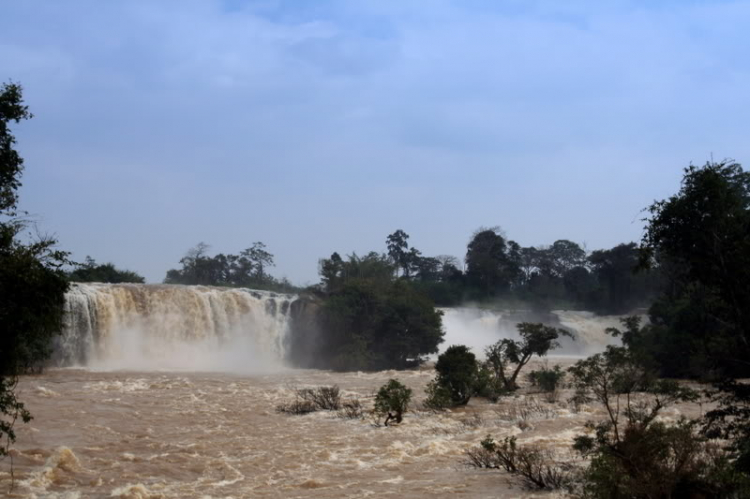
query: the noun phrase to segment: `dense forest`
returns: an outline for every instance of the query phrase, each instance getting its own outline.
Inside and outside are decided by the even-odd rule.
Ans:
[[[661,279],[658,265],[636,272],[640,261],[639,246],[635,243],[620,244],[610,249],[587,252],[577,243],[567,240],[557,240],[551,246],[533,247],[522,247],[514,241],[507,239],[499,228],[479,228],[470,239],[463,264],[458,258],[444,255],[429,257],[408,244],[409,235],[399,229],[386,238],[387,254],[370,253],[364,259],[352,254],[348,259],[370,262],[380,259],[390,264],[395,278],[412,283],[415,288],[430,297],[437,306],[454,306],[469,302],[550,309],[561,308],[593,310],[600,313],[615,314],[627,313],[638,307],[647,307],[659,291]],[[321,260],[319,267],[321,278],[320,290],[328,292],[331,284],[362,277],[341,263],[341,256],[335,252],[330,258]]]

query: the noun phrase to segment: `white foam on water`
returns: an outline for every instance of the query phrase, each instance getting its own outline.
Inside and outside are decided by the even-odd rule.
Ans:
[[[172,286],[164,285],[75,283],[66,296],[66,326],[56,348],[56,358],[61,366],[80,365],[94,370],[107,371],[115,370],[212,371],[249,373],[264,372],[278,368],[284,358],[291,319],[290,306],[297,296],[244,289],[197,286]]]
[[[520,339],[514,323],[507,319],[515,312],[508,310],[492,310],[468,307],[443,309],[443,324],[445,332],[444,342],[440,345],[440,353],[452,345],[467,345],[479,359],[484,358],[485,348],[501,339]],[[619,339],[605,333],[606,328],[622,327],[620,320],[626,316],[615,315],[601,316],[588,311],[555,310],[551,312],[553,320],[534,319],[533,322],[545,322],[552,326],[561,326],[573,333],[575,339],[560,338],[561,348],[551,351],[549,355],[581,357],[604,351],[607,345],[616,345],[620,343]]]

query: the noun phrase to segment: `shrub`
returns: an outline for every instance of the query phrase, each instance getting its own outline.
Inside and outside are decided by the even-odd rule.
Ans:
[[[507,393],[507,391],[504,386],[494,374],[492,370],[488,367],[487,363],[483,363],[478,368],[476,381],[474,391],[474,395],[486,398],[493,402],[497,402],[501,396]]]
[[[552,392],[556,390],[565,377],[565,373],[558,364],[551,369],[546,367],[541,369],[532,371],[529,375],[529,380],[533,386],[540,388],[543,392]]]
[[[298,398],[312,403],[317,409],[334,411],[339,409],[341,405],[340,388],[336,385],[331,386],[325,386],[309,389],[301,389],[297,390],[297,394]]]
[[[561,369],[559,365],[555,365],[552,369],[545,367],[541,369],[532,371],[528,376],[529,380],[531,384],[547,394],[547,400],[554,403],[557,399],[557,388],[561,385],[566,373]]]
[[[572,466],[555,462],[555,455],[551,451],[529,446],[518,446],[515,437],[507,437],[500,443],[495,442],[490,435],[481,442],[479,447],[467,451],[467,464],[474,467],[492,469],[503,469],[522,478],[524,486],[529,489],[548,490],[567,488],[572,484],[575,474]]]
[[[435,380],[429,382],[425,391],[427,397],[423,404],[428,409],[434,411],[441,411],[452,406],[451,395],[449,390],[445,387],[441,385]]]
[[[677,424],[669,426],[661,422],[654,422],[645,426],[628,424],[620,441],[612,440],[611,435],[602,439],[598,428],[596,437],[577,437],[574,448],[586,456],[591,457],[591,463],[583,475],[580,487],[584,497],[600,498],[703,497],[745,497],[750,490],[746,477],[733,471],[726,453],[697,435],[694,422],[683,420]]]
[[[437,372],[436,383],[445,390],[449,394],[451,406],[467,405],[474,391],[477,383],[478,371],[476,357],[465,345],[452,345],[444,353],[439,356],[435,368]]]
[[[343,402],[342,405],[342,415],[349,419],[362,419],[364,416],[364,411],[361,403],[359,399],[351,399]]]
[[[746,476],[732,472],[729,456],[696,433],[696,422],[682,420],[675,425],[668,425],[656,419],[663,408],[682,401],[694,401],[699,396],[694,391],[683,387],[674,381],[658,379],[641,365],[629,351],[620,347],[608,347],[607,351],[579,362],[570,369],[578,400],[601,403],[608,418],[597,423],[588,423],[593,434],[576,437],[574,449],[592,460],[580,483],[584,497],[601,498],[703,497],[739,497],[748,492]],[[636,398],[636,392],[643,393]]]
[[[311,413],[316,411],[319,409],[312,402],[304,400],[297,399],[291,402],[279,404],[276,408],[277,412],[293,415],[302,415]]]
[[[341,406],[341,400],[339,387],[335,386],[295,389],[295,400],[291,402],[281,404],[276,407],[277,412],[295,415],[301,415],[306,414],[320,410],[339,410]]]
[[[408,388],[395,379],[391,379],[379,389],[375,399],[375,413],[386,417],[384,424],[388,426],[389,421],[394,420],[398,423],[402,423],[403,415],[407,410],[412,394],[412,390]]]

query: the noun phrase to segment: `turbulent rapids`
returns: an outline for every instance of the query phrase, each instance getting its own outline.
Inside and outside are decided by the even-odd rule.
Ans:
[[[11,497],[63,499],[99,498],[152,499],[271,497],[329,498],[392,497],[432,498],[459,495],[465,498],[538,496],[523,490],[505,474],[467,468],[465,451],[490,434],[495,437],[516,436],[521,444],[541,445],[567,460],[573,437],[585,432],[586,421],[602,417],[593,406],[574,411],[567,401],[570,392],[551,402],[530,390],[524,378],[522,391],[495,404],[475,397],[468,406],[437,414],[423,407],[426,386],[435,374],[430,364],[417,370],[337,373],[317,370],[279,369],[295,334],[294,318],[303,298],[249,290],[190,286],[76,284],[67,295],[68,323],[55,352],[59,365],[85,368],[48,369],[43,375],[22,377],[18,390],[35,418],[29,425],[18,425],[19,440],[11,452],[15,469],[12,477],[8,460],[0,464],[0,491],[13,490]],[[466,343],[479,355],[487,344],[515,334],[515,322],[535,319],[574,330],[578,341],[565,345],[549,363],[573,364],[575,357],[603,349],[610,339],[602,329],[617,325],[617,317],[596,317],[589,313],[558,311],[541,315],[525,311],[496,311],[462,308],[444,310],[445,344]],[[376,389],[395,377],[414,391],[414,404],[401,425],[390,428],[374,425],[370,419],[354,420],[326,411],[303,416],[278,415],[276,406],[294,397],[295,388],[338,385],[345,399],[358,399],[371,410]],[[664,412],[665,418],[677,419],[681,412]],[[529,370],[546,362],[534,360]]]
[[[243,372],[254,371],[284,359],[290,325],[290,305],[297,297],[261,291],[193,286],[122,284],[73,284],[66,297],[66,327],[56,346],[56,363],[61,366],[75,365],[102,368],[201,370]]]
[[[503,338],[519,339],[516,326],[520,322],[541,322],[551,326],[565,328],[573,333],[575,339],[562,338],[560,349],[554,351],[554,355],[579,357],[601,352],[609,345],[618,343],[617,339],[604,333],[607,328],[621,327],[620,319],[624,316],[598,316],[591,312],[559,310],[548,312],[535,312],[527,310],[515,311],[500,311],[466,307],[467,308],[443,308],[443,323],[446,334],[444,342],[441,346],[441,351],[451,345],[462,344],[469,346],[475,354],[481,357],[485,347]]]

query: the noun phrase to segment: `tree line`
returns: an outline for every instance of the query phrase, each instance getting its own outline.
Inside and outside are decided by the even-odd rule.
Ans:
[[[468,302],[522,302],[543,308],[575,308],[614,314],[629,312],[635,308],[648,306],[660,287],[661,279],[658,265],[635,274],[640,258],[639,246],[633,242],[620,244],[610,249],[597,250],[589,253],[577,243],[569,240],[559,240],[548,246],[524,247],[506,237],[499,227],[477,229],[469,241],[463,263],[456,257],[443,255],[430,257],[408,244],[409,235],[399,229],[387,237],[388,256],[401,278],[413,282],[440,306],[453,306]],[[331,270],[331,264],[326,260],[321,266]]]
[[[202,242],[187,252],[185,256],[179,261],[180,268],[168,270],[163,283],[170,284],[200,285],[242,287],[283,292],[294,292],[298,289],[285,278],[277,279],[269,273],[268,268],[275,266],[274,255],[269,252],[265,244],[261,242],[256,242],[250,247],[241,251],[237,255],[220,253],[213,256],[208,255],[209,245]]]
[[[447,255],[425,256],[415,247],[409,245],[409,235],[402,230],[397,230],[385,238],[386,253],[371,252],[363,256],[352,254],[343,259],[338,252],[319,262],[320,283],[309,291],[328,293],[352,279],[399,280],[411,283],[411,288],[429,298],[438,306],[456,306],[467,302],[548,309],[563,308],[588,310],[604,314],[620,314],[651,305],[664,281],[661,262],[646,266],[642,265],[641,248],[634,242],[620,244],[612,248],[587,252],[581,245],[569,240],[558,240],[548,246],[524,247],[506,237],[498,227],[476,229],[469,242],[463,260]],[[283,292],[297,292],[302,290],[285,278],[279,279],[270,274],[269,269],[275,266],[274,256],[263,242],[257,242],[236,254],[209,254],[210,246],[202,242],[187,251],[178,268],[168,270],[163,282],[169,284],[245,287]],[[112,263],[100,264],[89,256],[84,262],[73,264],[73,269],[67,272],[68,280],[76,282],[143,283],[145,279],[134,271],[119,269]]]

